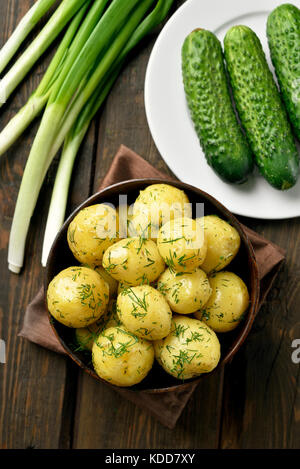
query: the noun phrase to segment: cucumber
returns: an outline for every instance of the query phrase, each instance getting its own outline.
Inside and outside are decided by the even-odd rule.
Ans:
[[[182,49],[182,70],[185,93],[192,120],[202,148],[208,163],[223,180],[233,183],[240,183],[246,180],[248,174],[252,171],[254,164],[250,148],[238,122],[231,100],[221,44],[214,34],[206,30],[199,29],[190,33],[185,40]]]
[[[276,74],[288,115],[298,139],[300,139],[300,10],[295,6],[291,4],[282,4],[270,13],[267,23],[267,33],[272,62],[274,66]]]
[[[256,163],[261,173],[272,186],[278,189],[285,190],[295,185],[299,172],[299,157],[287,114],[272,74],[268,66],[262,46],[254,31],[245,26],[234,26],[226,34],[224,41],[224,51],[232,89],[238,113],[254,155]]]

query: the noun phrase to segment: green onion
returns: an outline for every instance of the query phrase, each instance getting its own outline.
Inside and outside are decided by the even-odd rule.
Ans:
[[[84,16],[91,0],[88,0],[79,11],[74,18],[71,23],[40,84],[36,90],[31,96],[28,101],[0,133],[0,156],[7,151],[20,136],[30,124],[41,112],[45,106],[48,100],[54,83],[58,76],[62,66],[68,53],[68,49],[73,39]]]
[[[70,20],[77,12],[87,0],[63,0],[41,32],[21,56],[0,82],[0,106],[5,103],[8,98],[14,90],[28,73],[32,67],[41,56],[56,38]]]
[[[28,35],[44,15],[51,7],[56,0],[38,0],[22,19],[17,27],[9,39],[6,43],[2,48],[0,52],[0,73],[2,73],[5,68],[8,64],[19,48]]]
[[[72,157],[66,158],[69,162],[67,166],[70,173],[81,141],[88,126],[88,120],[81,119],[82,124],[76,127],[79,132],[74,134],[71,129],[76,122],[84,108],[92,100],[95,92],[102,101],[107,85],[109,89],[109,77],[113,77],[117,69],[117,65],[121,65],[126,55],[124,51],[128,53],[143,35],[160,21],[172,4],[172,0],[166,1],[160,0],[152,13],[142,21],[155,0],[113,0],[85,43],[77,45],[82,47],[80,53],[69,53],[53,86],[49,100],[42,121],[27,162],[22,181],[16,206],[10,236],[8,261],[10,270],[18,274],[23,264],[25,244],[30,221],[42,183],[53,158],[68,134],[72,132],[65,141],[64,154],[66,154],[69,146]],[[95,97],[95,108],[99,106]]]
[[[35,207],[39,192],[51,161],[49,155],[53,143],[60,127],[63,116],[77,88],[85,76],[94,64],[96,59],[110,43],[128,18],[128,16],[139,0],[114,0],[100,20],[71,67],[68,57],[51,93],[42,121],[31,150],[24,172],[15,210],[10,236],[8,258],[9,269],[16,273],[20,272],[23,262],[26,238],[31,217]],[[59,88],[60,80],[66,75],[65,79]],[[70,67],[70,71],[66,74],[65,69]],[[131,24],[128,20],[126,25]]]
[[[72,171],[75,159],[88,128],[91,121],[105,99],[118,75],[127,56],[136,45],[155,27],[165,19],[174,0],[159,0],[155,8],[139,26],[134,33],[115,63],[114,72],[111,77],[103,79],[106,83],[103,89],[101,84],[99,85],[100,91],[90,99],[74,125],[66,137],[63,150],[57,172],[50,205],[44,238],[42,258],[42,265],[45,267],[51,247],[56,236],[64,221],[68,194]],[[59,136],[52,152],[53,158],[61,144],[64,134],[64,130]]]
[[[81,88],[77,95],[67,110],[64,108],[65,112],[63,117],[58,115],[62,108],[59,104],[59,99],[51,105],[50,100],[48,105],[49,111],[49,115],[46,119],[50,121],[52,126],[56,119],[60,120],[59,124],[55,130],[55,136],[52,140],[53,144],[47,148],[48,156],[46,171],[55,155],[63,143],[65,137],[72,127],[81,111],[88,100],[100,85],[105,76],[113,65],[125,56],[122,52],[130,40],[135,27],[155,0],[143,0],[137,8],[133,12],[129,21],[124,26],[106,52],[101,58],[100,63],[83,78],[84,84],[81,83]],[[64,89],[64,95],[65,97],[68,89]]]
[[[159,0],[155,8],[138,27],[122,51],[116,53],[117,58],[113,59],[113,44],[104,59],[103,57],[97,69],[93,71],[93,75],[86,78],[88,84],[78,95],[65,115],[50,152],[50,160],[52,160],[62,145],[65,137],[72,127],[76,120],[78,115],[82,109],[95,88],[99,85],[101,87],[101,80],[105,74],[108,66],[114,62],[116,67],[123,61],[133,48],[137,45],[139,41],[162,21],[166,16],[172,5],[175,0]],[[114,45],[118,48],[118,43]]]

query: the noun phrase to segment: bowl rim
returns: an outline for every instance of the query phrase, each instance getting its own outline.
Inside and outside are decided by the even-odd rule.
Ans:
[[[111,191],[116,195],[115,191],[124,187],[129,188],[138,184],[142,185],[161,184],[170,184],[182,190],[187,190],[206,199],[222,213],[226,216],[238,231],[246,249],[251,266],[251,278],[254,283],[251,290],[251,302],[249,310],[240,333],[227,353],[212,372],[208,373],[209,375],[213,374],[226,364],[231,362],[237,352],[243,344],[250,331],[257,313],[259,304],[260,286],[257,263],[256,258],[252,244],[240,221],[222,203],[206,192],[196,187],[178,180],[167,178],[149,177],[151,178],[137,178],[118,182],[101,189],[86,199],[73,210],[60,229],[55,238],[49,253],[45,270],[44,281],[44,301],[51,327],[60,343],[68,356],[82,369],[88,374],[107,385],[118,391],[123,390],[123,391],[140,392],[147,394],[159,394],[179,390],[183,391],[188,388],[197,383],[202,379],[203,375],[193,379],[170,386],[161,388],[137,389],[133,387],[118,387],[104,380],[96,374],[93,370],[83,363],[80,360],[60,336],[54,326],[52,318],[47,306],[47,289],[50,282],[49,278],[49,273],[51,261],[55,253],[56,247],[62,235],[75,216],[84,208],[93,204],[99,197],[104,196]],[[142,187],[133,188],[137,190],[142,190]]]

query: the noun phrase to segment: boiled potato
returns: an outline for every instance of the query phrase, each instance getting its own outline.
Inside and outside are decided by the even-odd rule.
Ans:
[[[220,343],[217,336],[214,331],[207,326],[204,322],[186,316],[174,315],[172,322],[172,329],[169,335],[163,341],[163,345],[158,345],[158,353],[159,361],[166,372],[179,379],[189,379],[211,371],[218,365],[220,358]]]
[[[117,295],[118,287],[118,282],[101,266],[97,266],[96,265],[95,270],[107,283],[109,287],[109,295],[111,299]]]
[[[118,217],[115,209],[105,204],[97,204],[82,209],[75,217],[70,224],[68,228],[67,238],[69,246],[74,256],[80,262],[92,266],[101,265],[104,251],[118,240]]]
[[[142,381],[150,371],[152,367],[154,359],[154,352],[153,345],[149,342],[140,338],[121,327],[110,327],[100,334],[94,343],[92,351],[92,358],[94,369],[99,376],[106,381],[114,385],[123,387],[132,386]]]
[[[185,192],[175,187],[168,184],[153,184],[141,191],[134,204],[133,209],[132,224],[135,229],[138,236],[155,239],[157,238],[159,228],[168,221],[172,220],[176,218],[185,216],[190,217],[192,213],[190,202]]]
[[[168,335],[171,328],[171,323],[172,313],[166,300],[162,294],[149,285],[144,285],[140,286],[132,287],[122,291],[118,296],[117,301],[117,311],[122,324],[131,332],[143,338],[150,340],[158,340]]]
[[[201,266],[202,269],[207,273],[223,270],[234,258],[239,250],[241,241],[239,234],[236,229],[227,222],[215,215],[208,215],[196,220],[204,230],[205,236],[207,243],[207,251],[205,259]]]
[[[171,271],[190,272],[201,265],[205,258],[207,250],[207,244],[204,235],[204,230],[200,228],[194,219],[188,218],[177,218],[163,225],[159,231],[157,242],[158,249],[160,254]]]
[[[211,294],[211,288],[207,277],[204,271],[198,268],[193,271],[188,273],[174,272],[172,270],[168,269],[161,275],[158,281],[157,289],[164,295],[172,311],[182,314],[190,314],[205,306]]]
[[[231,272],[222,271],[212,275],[210,278],[210,282],[212,289],[212,294],[205,307],[205,308],[195,313],[195,317],[203,321],[216,332],[225,332],[230,331],[237,327],[249,305],[249,294],[246,286],[242,279],[235,274]]]
[[[165,267],[164,263],[158,251],[156,244],[151,240],[136,237],[120,240],[105,251],[103,258],[103,266],[110,275],[117,280],[132,286],[138,285],[144,283],[150,283],[157,279],[163,271]]]
[[[112,313],[110,309],[110,305],[109,303],[108,308],[104,314],[100,318],[100,319],[86,327],[82,328],[75,328],[75,335],[76,341],[79,347],[79,349],[83,350],[92,351],[92,348],[94,341],[99,334],[103,331],[106,326],[107,328],[107,323]]]
[[[70,267],[60,272],[50,283],[47,290],[47,300],[49,312],[60,322],[69,327],[76,328],[85,327],[95,322],[105,313],[109,298],[109,289],[107,284],[98,273],[88,267]]]

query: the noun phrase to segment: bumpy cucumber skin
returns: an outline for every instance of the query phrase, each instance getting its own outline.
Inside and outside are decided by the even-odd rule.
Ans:
[[[187,101],[193,123],[208,163],[223,180],[233,183],[240,183],[245,181],[248,175],[253,169],[254,164],[252,154],[246,139],[238,123],[231,101],[225,68],[222,46],[214,34],[206,30],[199,29],[190,33],[184,42],[182,49],[182,68],[184,87]]]
[[[285,191],[296,184],[299,172],[299,158],[288,117],[272,74],[269,68],[260,42],[254,31],[245,26],[234,26],[227,33],[224,40],[224,52],[234,97],[239,116],[247,136],[257,164],[262,174],[273,187]]]
[[[291,4],[283,4],[272,11],[268,18],[267,25],[267,33],[270,51],[272,60],[285,105],[296,136],[300,140],[300,10],[295,6]]]

